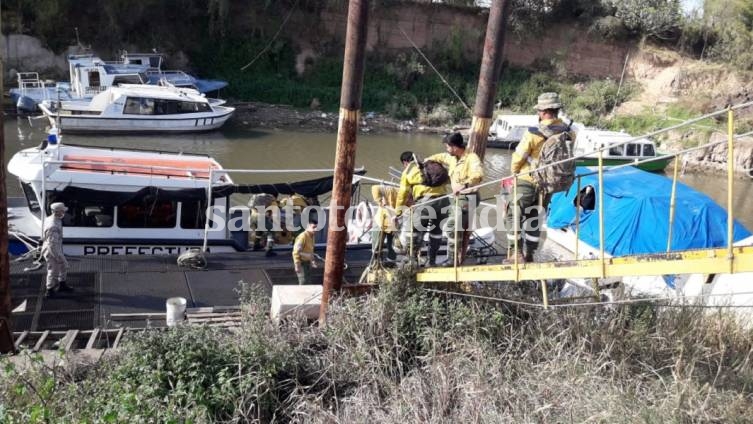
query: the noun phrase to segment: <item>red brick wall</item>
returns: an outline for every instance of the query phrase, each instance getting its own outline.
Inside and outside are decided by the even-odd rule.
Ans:
[[[379,9],[372,9],[370,14],[367,47],[370,51],[392,51],[412,48],[411,44],[400,31],[401,28],[421,50],[437,47],[453,36],[462,40],[466,59],[480,62],[489,11],[482,9],[448,7],[435,4],[405,4]],[[564,25],[552,29],[542,36],[522,38],[508,31],[506,35],[505,57],[514,66],[529,67],[536,62],[553,60],[564,65],[567,72],[586,76],[619,78],[630,44],[607,42],[587,36],[584,30]],[[318,43],[333,42],[344,43],[347,11],[343,8],[323,10],[316,17],[297,11],[292,16],[283,31],[302,48],[316,47]],[[264,22],[263,11],[247,11],[239,14],[242,25],[258,27],[258,22]],[[266,19],[265,35],[270,36],[276,32],[280,20]]]

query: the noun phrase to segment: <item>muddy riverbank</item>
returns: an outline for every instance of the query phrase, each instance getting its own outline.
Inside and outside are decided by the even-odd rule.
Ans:
[[[237,109],[232,119],[235,126],[281,129],[311,132],[337,132],[339,114],[335,112],[329,112],[318,110],[303,110],[284,105],[269,104],[254,102],[240,102],[231,104]],[[434,133],[439,134],[451,131],[452,127],[436,127],[420,125],[415,120],[397,120],[382,114],[373,112],[362,112],[359,130],[365,133],[414,132]]]

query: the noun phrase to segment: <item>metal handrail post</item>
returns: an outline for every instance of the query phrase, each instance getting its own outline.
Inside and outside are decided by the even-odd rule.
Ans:
[[[455,219],[454,232],[453,259],[454,265],[453,263],[455,277],[454,278],[455,283],[459,282],[458,261],[459,251],[458,247],[459,237],[459,227],[462,222],[462,213],[459,206],[459,195],[455,195],[455,211],[454,221]]]
[[[598,172],[599,194],[599,243],[601,267],[601,278],[605,278],[605,258],[604,225],[604,196],[603,173],[603,150],[600,150],[598,157]]]
[[[581,188],[581,178],[579,175],[577,178],[576,205],[575,230],[575,236],[574,259],[578,261],[579,247],[579,237],[580,215],[580,211],[581,205],[580,200],[581,200],[580,196]]]
[[[673,229],[675,213],[676,203],[676,191],[678,174],[679,164],[679,156],[675,156],[674,165],[673,176],[673,180],[670,198],[669,223],[666,253],[670,253],[671,249],[672,240],[673,234]]]
[[[408,224],[410,227],[410,231],[409,250],[408,252],[411,259],[415,258],[414,257],[413,255],[414,251],[414,239],[415,233],[414,235],[413,214],[413,207],[411,207],[410,209],[409,207],[408,220]],[[417,258],[416,256],[416,260],[417,262]]]
[[[733,234],[734,230],[733,196],[734,182],[734,117],[734,113],[730,105],[728,107],[728,144],[727,167],[728,173],[727,208],[728,215],[727,220],[728,245],[727,252],[728,259],[729,261],[730,273],[734,272]]]
[[[40,227],[41,232],[40,237],[40,242],[44,242],[44,226],[46,215],[46,165],[45,161],[44,152],[40,151],[41,155],[42,167],[41,194],[40,203],[40,217],[42,225]]]
[[[518,256],[519,246],[519,229],[520,215],[518,199],[518,176],[514,174],[513,179],[513,213],[514,248],[513,253],[514,261],[513,263],[515,271],[515,281],[518,282],[520,281],[519,276],[519,266],[518,262],[519,254]]]
[[[212,192],[213,170],[211,166],[209,169],[209,176],[207,186],[207,212],[205,216],[204,237],[203,243],[202,252],[206,253],[208,248],[208,236],[210,216],[212,216],[212,204],[211,200]]]

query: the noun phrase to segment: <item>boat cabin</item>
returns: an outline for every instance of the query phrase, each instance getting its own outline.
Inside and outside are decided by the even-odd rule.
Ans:
[[[575,162],[581,166],[596,166],[598,162],[598,149],[608,147],[603,153],[604,165],[611,166],[637,162],[661,156],[653,140],[643,137],[636,137],[624,132],[611,131],[587,128],[577,129],[574,150],[574,156],[583,156]],[[667,157],[649,162],[644,162],[636,165],[640,168],[647,171],[662,171],[672,157]]]
[[[20,151],[13,156],[8,165],[8,171],[19,179],[24,197],[9,200],[9,225],[11,229],[11,253],[18,254],[28,251],[41,239],[43,219],[50,214],[49,204],[62,201],[69,208],[63,219],[65,253],[71,255],[177,254],[189,249],[202,246],[206,234],[207,246],[211,252],[235,252],[248,250],[252,210],[245,206],[249,195],[269,193],[281,200],[296,194],[302,198],[313,199],[332,190],[333,176],[328,176],[305,181],[274,184],[236,184],[211,156],[51,144]],[[327,222],[323,222],[316,238],[317,244],[325,244]],[[208,201],[211,207],[211,214],[207,223]],[[206,192],[211,186],[211,196]]]
[[[117,64],[107,63],[98,57],[91,55],[72,55],[68,57],[69,65],[69,72],[73,96],[83,98],[92,96],[105,90],[110,87],[117,86],[121,84],[145,84],[148,80],[147,71],[150,66],[139,64]]]

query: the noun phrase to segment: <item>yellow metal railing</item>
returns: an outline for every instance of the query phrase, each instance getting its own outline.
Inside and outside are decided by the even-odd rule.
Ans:
[[[512,263],[508,265],[458,266],[457,256],[452,270],[439,268],[426,269],[418,274],[417,280],[421,282],[474,281],[513,281],[561,278],[597,278],[652,275],[702,273],[708,274],[717,273],[753,271],[753,247],[734,248],[734,218],[733,203],[734,181],[734,140],[752,133],[734,135],[734,111],[743,108],[753,106],[753,102],[747,102],[689,120],[679,124],[641,136],[631,138],[623,142],[598,149],[598,185],[603,188],[603,174],[611,170],[674,157],[673,183],[670,198],[669,228],[666,253],[659,255],[645,255],[607,258],[605,251],[604,193],[600,188],[598,195],[599,243],[599,258],[595,260],[578,260],[578,241],[580,226],[580,198],[577,196],[575,225],[576,240],[574,261],[547,263],[519,263],[518,223],[520,219],[518,206],[513,207],[514,218]],[[676,191],[680,155],[721,144],[722,142],[709,143],[672,154],[654,157],[604,169],[603,152],[608,148],[624,145],[640,139],[657,135],[726,113],[728,122],[727,153],[727,232],[728,244],[726,249],[707,249],[672,253],[672,241],[676,202]],[[507,178],[513,178],[513,200],[517,201],[517,182],[520,177],[559,163],[553,163],[536,169],[480,184],[476,188],[496,184]],[[546,284],[542,284],[543,306],[547,306]],[[580,177],[576,176],[578,191],[580,193]],[[568,160],[586,158],[585,154]],[[598,285],[595,281],[595,291],[598,296]]]

